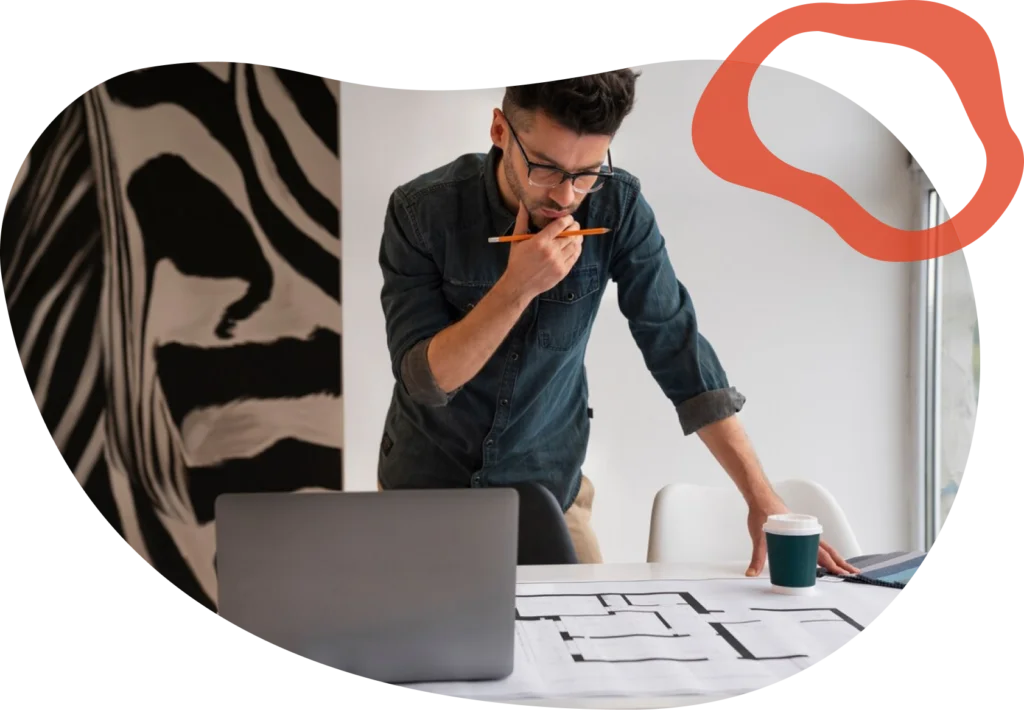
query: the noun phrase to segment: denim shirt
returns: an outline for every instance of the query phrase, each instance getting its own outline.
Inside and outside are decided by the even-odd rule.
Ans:
[[[384,280],[381,299],[395,384],[379,452],[378,478],[382,488],[486,487],[533,481],[546,485],[566,511],[578,494],[592,419],[584,354],[608,281],[616,282],[619,308],[652,376],[675,408],[685,435],[740,411],[746,399],[731,386],[713,348],[699,332],[691,297],[676,277],[654,215],[635,177],[618,167],[600,190],[587,196],[574,216],[582,228],[610,227],[611,233],[584,238],[581,256],[565,279],[533,301],[482,370],[454,393],[439,389],[427,364],[426,349],[431,337],[468,313],[503,275],[511,245],[488,242],[488,237],[512,233],[516,217],[501,200],[496,173],[501,152],[493,147],[488,154],[466,154],[395,189],[388,203],[379,258]]]

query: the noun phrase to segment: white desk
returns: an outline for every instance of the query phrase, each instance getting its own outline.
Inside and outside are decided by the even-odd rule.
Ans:
[[[684,564],[649,564],[645,563],[520,567],[517,571],[517,582],[522,583],[578,582],[585,581],[680,580],[719,579],[744,579],[748,560],[731,563]],[[703,695],[699,696],[679,696],[668,698],[568,698],[518,699],[505,704],[576,708],[665,708],[701,704],[730,697],[730,695]],[[892,596],[893,590],[864,586],[864,594],[877,593]]]
[[[730,563],[676,564],[636,563],[618,563],[536,566],[518,567],[517,572],[517,582],[525,583],[600,581],[619,581],[661,579],[681,579],[744,578],[749,561]]]

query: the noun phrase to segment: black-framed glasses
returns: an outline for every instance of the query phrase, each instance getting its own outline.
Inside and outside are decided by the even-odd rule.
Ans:
[[[613,167],[610,148],[608,152],[608,166],[597,171],[587,171],[576,173],[571,173],[555,166],[531,161],[511,124],[506,117],[506,122],[527,166],[527,180],[531,186],[545,188],[553,188],[570,179],[572,188],[577,194],[587,194],[595,192],[601,189],[607,180],[613,173]]]

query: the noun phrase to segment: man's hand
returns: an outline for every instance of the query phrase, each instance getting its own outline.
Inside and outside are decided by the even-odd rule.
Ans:
[[[558,284],[569,272],[581,254],[583,237],[556,237],[562,231],[579,229],[579,225],[570,214],[552,222],[530,239],[512,243],[506,270],[496,287],[508,293],[514,301],[523,298],[528,301]],[[529,214],[524,205],[520,204],[514,234],[526,234],[529,224]]]
[[[767,554],[766,539],[762,527],[770,515],[781,514],[790,512],[780,497],[775,493],[763,471],[738,416],[734,415],[706,426],[698,431],[698,435],[734,482],[746,501],[749,509],[747,525],[753,545],[753,553],[746,576],[758,576],[763,570]],[[819,545],[818,564],[832,574],[858,573],[857,569],[850,565],[827,543],[823,541]]]
[[[753,552],[750,565],[746,573],[748,577],[758,576],[763,571],[767,554],[766,538],[762,528],[770,515],[782,514],[790,512],[780,498],[776,497],[771,501],[761,505],[751,506],[748,515],[748,528],[753,544]],[[850,574],[855,574],[860,571],[848,563],[825,541],[819,543],[818,565],[825,568],[831,574],[837,575]]]
[[[562,230],[580,227],[569,215],[552,223],[530,239],[512,244],[508,263],[505,272],[498,282],[465,317],[441,331],[432,338],[427,348],[428,365],[439,388],[446,392],[453,392],[477,375],[501,344],[534,297],[551,288],[564,278],[580,256],[582,237],[555,238]],[[527,233],[529,225],[529,213],[521,204],[515,227],[515,234]]]

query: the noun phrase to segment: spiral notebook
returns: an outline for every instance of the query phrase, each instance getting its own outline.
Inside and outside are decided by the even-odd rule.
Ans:
[[[917,552],[898,552],[884,554],[864,555],[851,558],[847,561],[861,572],[857,575],[845,575],[840,577],[845,581],[900,589],[904,588],[925,558],[925,553]],[[835,577],[819,566],[818,577]]]

